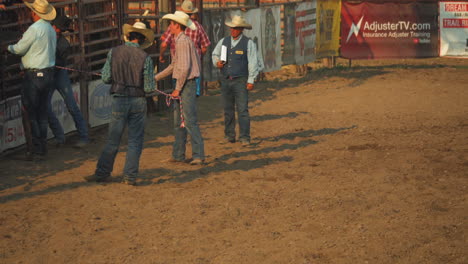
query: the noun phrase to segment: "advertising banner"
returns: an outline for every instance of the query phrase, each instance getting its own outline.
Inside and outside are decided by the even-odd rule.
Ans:
[[[218,80],[219,76],[219,69],[213,66],[212,59],[212,53],[218,42],[224,37],[229,35],[230,33],[227,27],[224,23],[227,15],[229,18],[230,16],[229,12],[225,12],[216,10],[212,10],[208,11],[203,11],[203,26],[212,44],[208,48],[207,52],[203,58],[203,69],[204,73],[203,77],[205,81],[214,81]]]
[[[101,125],[109,123],[111,119],[111,110],[112,103],[110,93],[110,85],[102,83],[102,80],[96,80],[89,83],[88,87],[89,95],[88,99],[89,107],[89,122],[91,127],[95,127]]]
[[[261,25],[261,9],[251,9],[246,12],[242,12],[239,10],[229,12],[231,17],[235,15],[240,15],[244,17],[247,22],[252,25],[252,30],[244,30],[243,33],[244,35],[253,40],[257,47],[257,53],[259,57],[259,62],[264,69],[264,61],[262,53],[262,46],[263,42]],[[229,30],[227,34],[229,36]]]
[[[454,56],[468,58],[468,1],[459,2],[451,1],[440,2],[440,23],[439,21],[440,29],[440,56]]]
[[[282,60],[284,65],[296,64],[295,63],[295,23],[296,19],[295,16],[296,4],[284,4],[284,40]]]
[[[262,8],[261,11],[261,20],[262,40],[261,44],[264,61],[264,72],[268,72],[280,69],[282,64],[281,45],[280,10],[280,6],[270,6],[272,7]],[[257,24],[252,24],[253,27],[258,27]]]
[[[412,2],[398,3],[386,2],[377,4],[367,2],[355,3],[343,2],[341,16],[341,53],[342,57],[350,59],[406,58],[411,58],[434,57],[438,56],[438,29],[437,25],[438,7],[437,2]]]
[[[22,105],[21,100],[21,96],[15,96],[0,102],[0,152],[12,148],[19,146],[26,143],[24,135],[24,130],[23,126],[21,109]],[[65,133],[67,133],[76,130],[74,121],[67,108],[62,97],[59,92],[55,91],[51,100],[52,108],[57,118],[62,125]],[[72,87],[74,96],[79,106],[80,91],[79,84],[74,84]],[[54,137],[50,129],[48,127],[48,137],[49,139]]]
[[[52,97],[51,102],[52,109],[63,128],[65,134],[72,131],[76,130],[75,124],[73,118],[70,114],[68,110],[62,97],[58,91],[55,91]],[[80,92],[79,83],[72,84],[73,94],[75,99],[79,107],[80,105]],[[52,138],[54,136],[49,128],[48,133],[48,138]]]
[[[24,131],[22,122],[21,109],[22,105],[20,96],[15,96],[0,102],[0,118],[3,119],[2,129],[0,133],[2,142],[1,147],[1,151],[2,151],[19,146],[25,143]]]
[[[315,53],[316,27],[316,0],[312,0],[314,1],[299,3],[296,7],[296,12],[295,43],[295,63],[298,65],[305,64],[311,62],[315,60]]]
[[[333,1],[322,0],[318,0],[317,17],[317,24],[316,47],[316,57],[321,58],[332,56],[338,56],[339,54],[340,21],[341,13],[341,0]]]

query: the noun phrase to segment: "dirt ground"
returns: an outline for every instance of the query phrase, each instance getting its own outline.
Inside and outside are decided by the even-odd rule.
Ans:
[[[18,152],[0,158],[0,263],[192,263],[196,264],[229,263],[307,264],[314,263],[468,263],[467,243],[468,225],[467,187],[468,169],[468,60],[440,58],[416,60],[353,61],[353,68],[320,69],[314,64],[306,75],[299,77],[291,67],[267,75],[251,94],[250,107],[253,143],[249,148],[238,144],[219,144],[224,135],[219,90],[213,88],[199,100],[201,125],[207,156],[207,166],[174,165],[163,161],[170,157],[173,139],[172,118],[169,112],[150,115],[146,129],[145,146],[140,163],[141,177],[136,187],[119,184],[126,152],[126,142],[122,145],[114,170],[115,182],[106,184],[86,183],[81,177],[92,174],[106,138],[106,128],[92,130],[93,143],[85,149],[75,149],[70,145],[60,148],[51,147],[48,160],[41,163],[17,160]]]

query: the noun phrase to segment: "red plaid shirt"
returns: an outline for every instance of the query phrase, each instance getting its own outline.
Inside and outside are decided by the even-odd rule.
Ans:
[[[205,31],[202,26],[198,21],[192,20],[196,26],[197,28],[196,30],[192,30],[187,27],[185,31],[185,35],[187,35],[193,42],[196,48],[198,54],[201,58],[202,53],[200,49],[208,47],[211,43]],[[161,38],[163,42],[170,46],[171,56],[174,57],[175,43],[173,36],[170,32],[170,31],[169,27],[162,36]]]

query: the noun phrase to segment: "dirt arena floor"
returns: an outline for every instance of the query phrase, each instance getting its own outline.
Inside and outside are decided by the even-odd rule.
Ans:
[[[206,166],[174,165],[162,161],[170,157],[173,139],[172,118],[169,112],[152,114],[148,121],[140,167],[141,177],[136,187],[119,184],[126,152],[126,142],[122,145],[114,170],[114,182],[106,184],[88,183],[81,178],[93,173],[108,130],[102,128],[92,130],[93,144],[84,149],[75,149],[70,145],[60,148],[51,145],[48,161],[28,162],[18,159],[21,151],[0,157],[0,263],[143,263],[244,264],[378,263],[468,263],[467,237],[468,229],[468,60],[439,58],[415,60],[353,61],[353,67],[341,66],[334,69],[320,69],[314,64],[306,75],[298,76],[292,67],[268,74],[251,94],[252,146],[243,148],[240,144],[221,144],[223,129],[219,90],[211,86],[207,96],[199,98],[200,122],[208,156]]]

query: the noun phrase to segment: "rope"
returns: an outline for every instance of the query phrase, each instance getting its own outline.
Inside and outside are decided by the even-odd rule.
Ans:
[[[182,103],[181,96],[179,96],[175,97],[170,94],[164,92],[157,89],[154,89],[158,92],[166,96],[165,101],[166,99],[166,105],[169,107],[171,104],[171,100],[179,100],[180,112],[181,123],[180,127],[183,128],[185,127],[185,121],[183,115],[183,107]]]
[[[61,69],[72,71],[74,71],[87,74],[98,76],[102,76],[102,74],[98,73],[91,72],[79,70],[71,68],[63,67],[59,66],[55,66],[56,68]]]

